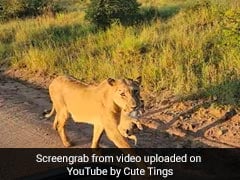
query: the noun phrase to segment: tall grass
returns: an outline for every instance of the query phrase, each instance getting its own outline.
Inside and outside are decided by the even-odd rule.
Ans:
[[[146,89],[156,92],[160,92],[162,88],[172,90],[177,94],[186,96],[191,95],[198,95],[217,96],[220,101],[224,103],[239,103],[238,89],[240,89],[240,44],[226,34],[225,30],[229,24],[223,22],[224,19],[227,23],[227,13],[235,14],[240,11],[240,6],[237,0],[207,1],[204,0],[193,3],[192,1],[180,1],[166,0],[161,3],[155,3],[158,1],[142,1],[145,10],[151,6],[155,6],[159,13],[150,21],[138,25],[125,27],[118,24],[113,24],[107,31],[99,31],[84,19],[84,11],[74,11],[65,13],[57,14],[55,18],[51,17],[39,17],[35,19],[17,20],[11,21],[0,26],[0,64],[8,62],[10,67],[24,68],[30,71],[34,70],[43,71],[48,73],[69,74],[86,81],[100,81],[105,78],[110,77],[135,77],[139,75],[143,75],[143,84]],[[172,14],[170,16],[162,16],[162,13]],[[239,23],[239,17],[235,19]]]

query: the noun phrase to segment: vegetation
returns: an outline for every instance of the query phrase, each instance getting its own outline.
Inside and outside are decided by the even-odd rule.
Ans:
[[[139,5],[136,0],[118,0],[114,1],[110,0],[91,0],[91,1],[87,9],[86,14],[87,19],[88,19],[98,27],[105,29],[110,26],[113,22],[119,22],[123,24],[133,24],[135,21],[137,17],[139,9]]]
[[[206,96],[217,97],[220,103],[240,104],[240,35],[240,3],[236,0],[201,0],[197,1],[169,0],[156,1],[152,0],[138,0],[143,4],[139,8],[142,19],[138,24],[127,26],[116,23],[112,23],[110,27],[104,30],[98,29],[85,18],[85,11],[90,1],[84,0],[72,0],[67,11],[57,13],[55,17],[49,16],[39,16],[35,18],[14,19],[0,25],[0,63],[11,68],[23,69],[30,72],[41,71],[46,73],[69,74],[85,81],[100,81],[107,77],[135,77],[142,75],[145,89],[159,92],[164,88],[183,96]],[[62,0],[61,3],[67,2]]]
[[[53,0],[1,0],[0,3],[0,20],[6,20],[4,21],[14,18],[21,18],[31,16],[37,16],[39,15],[53,13],[60,9],[57,7],[57,3]]]

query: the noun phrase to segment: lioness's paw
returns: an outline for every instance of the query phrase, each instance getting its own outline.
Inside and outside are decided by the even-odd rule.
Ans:
[[[135,146],[137,145],[137,137],[135,135],[131,135],[133,136],[132,140],[133,138]]]
[[[63,142],[64,146],[67,147],[71,147],[73,144],[70,142]]]
[[[53,129],[56,130],[57,130],[57,126],[55,125],[53,125]]]

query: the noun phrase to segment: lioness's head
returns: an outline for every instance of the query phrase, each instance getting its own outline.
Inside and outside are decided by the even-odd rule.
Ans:
[[[126,79],[115,80],[110,78],[109,77],[108,82],[114,89],[113,100],[115,104],[121,108],[123,110],[130,113],[130,112],[134,111],[140,107],[141,106],[142,106],[143,101],[141,100],[140,93],[141,77],[139,77],[135,80],[126,78]]]

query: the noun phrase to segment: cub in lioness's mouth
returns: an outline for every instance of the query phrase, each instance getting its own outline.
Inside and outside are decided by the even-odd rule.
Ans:
[[[45,115],[48,119],[56,111],[55,119],[53,124],[53,128],[58,131],[64,146],[69,147],[71,144],[66,135],[64,127],[69,116],[70,115],[75,122],[83,122],[91,124],[94,126],[92,143],[91,147],[94,148],[98,147],[98,144],[102,134],[105,131],[109,139],[119,148],[129,148],[130,146],[123,137],[118,128],[122,125],[131,123],[129,118],[122,118],[125,123],[120,123],[121,115],[121,111],[127,112],[140,111],[138,107],[141,107],[143,102],[140,96],[140,91],[141,77],[139,77],[135,80],[131,79],[121,79],[115,80],[111,78],[105,80],[97,86],[87,85],[71,77],[64,76],[60,76],[53,80],[49,87],[49,92],[52,103],[52,109],[50,113]],[[126,127],[120,128],[121,130]]]

